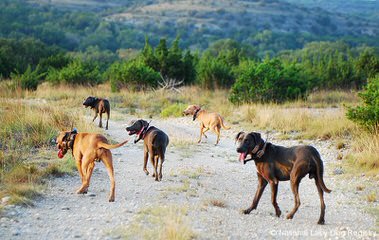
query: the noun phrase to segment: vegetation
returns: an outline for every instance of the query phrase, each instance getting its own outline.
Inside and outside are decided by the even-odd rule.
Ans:
[[[60,176],[67,173],[71,173],[75,167],[75,163],[70,157],[65,160],[59,160],[51,156],[55,156],[55,138],[58,132],[62,129],[66,129],[70,126],[72,121],[76,122],[77,126],[84,130],[85,128],[80,119],[74,114],[69,114],[67,110],[60,108],[51,107],[46,105],[30,105],[31,103],[24,103],[20,101],[13,101],[1,100],[0,113],[1,111],[0,120],[2,122],[0,130],[0,199],[4,197],[10,197],[7,203],[32,205],[31,199],[39,196],[46,177],[53,176]]]
[[[373,133],[379,134],[379,74],[376,77],[368,80],[368,84],[364,91],[359,94],[363,102],[364,105],[350,108],[347,114],[347,117],[355,122],[356,122],[365,128]]]
[[[187,214],[188,214],[188,207],[172,205],[168,206],[159,206],[157,205],[141,209],[131,223],[126,227],[117,229],[113,234],[121,235],[124,238],[130,239],[128,238],[150,239],[154,238],[158,239],[177,240],[187,240],[195,238],[195,233],[189,225]]]

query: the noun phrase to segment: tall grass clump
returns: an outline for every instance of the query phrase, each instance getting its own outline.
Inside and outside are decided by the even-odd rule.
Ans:
[[[154,206],[141,209],[131,223],[125,228],[121,228],[114,230],[114,233],[122,236],[127,239],[147,239],[170,240],[187,240],[195,238],[195,234],[188,222],[188,207],[172,205],[168,206]]]
[[[52,175],[58,175],[72,171],[72,162],[56,162],[51,160],[55,158],[55,138],[60,130],[69,129],[72,122],[82,122],[75,114],[69,114],[67,110],[61,107],[59,108],[41,104],[31,105],[19,100],[2,100],[0,103],[0,140],[0,198],[7,196],[11,197],[10,203],[20,204],[30,204],[31,199],[39,195],[39,191],[43,182],[43,178]],[[44,160],[38,159],[45,153]],[[79,124],[81,127],[85,124]]]

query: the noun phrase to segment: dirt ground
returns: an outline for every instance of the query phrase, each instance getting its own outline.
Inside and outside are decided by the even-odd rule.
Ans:
[[[332,193],[325,195],[326,208],[325,225],[321,226],[316,224],[320,213],[320,202],[314,181],[305,176],[300,186],[300,197],[302,205],[292,221],[284,218],[293,206],[293,196],[288,182],[279,183],[278,203],[282,211],[282,216],[277,218],[270,199],[270,187],[266,188],[257,210],[252,211],[250,215],[243,215],[241,211],[250,205],[256,189],[257,179],[255,167],[251,161],[245,165],[239,163],[233,139],[235,135],[240,129],[234,125],[230,131],[221,130],[221,140],[219,146],[214,146],[215,136],[212,132],[200,145],[196,143],[199,132],[198,125],[189,118],[153,119],[151,124],[165,131],[171,139],[163,169],[163,182],[155,182],[151,176],[146,176],[142,170],[143,160],[142,141],[136,144],[131,141],[123,147],[113,150],[116,185],[116,202],[108,203],[109,181],[107,173],[102,163],[96,165],[89,191],[87,195],[76,195],[75,191],[80,184],[79,175],[61,177],[49,180],[43,197],[37,200],[34,207],[8,206],[0,220],[0,233],[2,239],[118,239],[128,235],[133,239],[150,238],[140,232],[162,225],[149,222],[149,213],[166,206],[183,209],[183,224],[187,225],[198,239],[360,239],[379,239],[375,232],[375,219],[366,212],[368,206],[357,196],[356,179],[348,179],[334,170],[338,152],[330,141],[305,141],[301,143],[314,145],[319,151],[324,161],[325,171],[324,180],[328,188],[332,189]],[[110,121],[107,137],[115,141],[134,139],[127,135],[125,128],[134,117],[125,114],[122,121]],[[299,141],[280,140],[273,136],[270,141],[278,145],[289,146],[299,144]],[[151,165],[147,167],[152,170]]]

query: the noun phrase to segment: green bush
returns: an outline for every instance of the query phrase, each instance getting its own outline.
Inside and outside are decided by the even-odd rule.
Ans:
[[[363,105],[349,108],[347,114],[347,118],[355,122],[372,132],[378,133],[379,127],[379,73],[375,78],[369,79],[365,90],[359,93],[359,97],[363,100]]]
[[[232,87],[229,99],[231,102],[236,104],[254,102],[281,102],[305,96],[308,85],[307,79],[302,72],[300,68],[293,64],[289,65],[285,65],[277,59],[267,59],[261,63],[257,63],[250,61],[243,62],[236,71],[238,76],[236,82]]]
[[[107,72],[107,76],[110,81],[112,91],[119,91],[123,87],[129,88],[133,90],[137,90],[144,89],[148,87],[156,87],[160,78],[159,73],[155,71],[150,67],[146,65],[142,61],[136,60],[126,62],[117,62],[111,65]]]
[[[37,72],[39,72],[38,68],[33,71],[30,65],[29,65],[26,70],[23,74],[16,74],[12,73],[10,77],[14,80],[12,81],[16,81],[16,85],[22,86],[21,87],[22,89],[35,90],[36,90],[39,83],[41,79],[45,74],[45,73],[40,74]]]
[[[50,69],[48,72],[47,80],[54,83],[58,83],[62,82],[72,84],[87,84],[94,85],[98,84],[102,82],[102,76],[99,69],[98,65],[90,62],[87,62],[76,59],[68,64],[67,66],[59,70],[54,69]]]
[[[171,105],[170,105],[163,109],[162,110],[160,115],[164,118],[169,117],[178,117],[182,116],[182,113],[185,108],[185,105],[180,103],[176,103]]]
[[[201,86],[205,88],[212,89],[224,87],[230,87],[233,83],[234,78],[232,72],[231,67],[220,59],[207,55],[205,55],[200,59],[197,70],[198,75],[197,77],[197,81]]]

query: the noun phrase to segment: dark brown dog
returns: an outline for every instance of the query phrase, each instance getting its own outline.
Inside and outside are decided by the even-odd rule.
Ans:
[[[150,153],[150,161],[154,168],[154,172],[153,176],[157,182],[162,179],[162,166],[164,162],[165,158],[165,154],[167,146],[169,143],[169,138],[164,132],[153,126],[149,126],[149,123],[146,121],[141,119],[136,121],[130,126],[125,129],[128,131],[129,135],[137,134],[135,139],[134,142],[135,143],[142,139],[144,140],[144,163],[143,170],[148,176],[149,174],[147,167],[147,162]],[[159,175],[157,170],[159,163]]]
[[[112,155],[110,149],[118,148],[129,141],[125,141],[119,144],[110,145],[105,137],[101,134],[89,133],[79,133],[76,130],[72,131],[64,131],[59,133],[56,142],[59,150],[58,157],[62,159],[69,149],[71,149],[76,162],[77,168],[81,178],[82,183],[81,187],[77,191],[78,194],[82,194],[87,193],[92,173],[95,165],[95,161],[102,161],[107,169],[111,184],[110,191],[109,202],[114,202],[115,198],[115,185]]]
[[[276,145],[263,141],[259,133],[253,132],[247,134],[241,132],[236,135],[236,140],[239,144],[236,151],[240,154],[240,161],[244,163],[251,160],[255,160],[258,178],[258,187],[252,204],[248,209],[244,210],[244,214],[249,214],[252,210],[256,209],[262,194],[268,182],[271,187],[271,199],[277,215],[280,218],[281,212],[276,200],[279,181],[285,181],[290,180],[291,184],[291,188],[295,197],[295,205],[292,211],[287,215],[287,219],[292,219],[300,205],[300,200],[298,191],[300,182],[308,173],[310,178],[314,178],[319,194],[321,205],[321,213],[317,224],[324,224],[325,206],[323,194],[332,192],[325,185],[323,179],[323,163],[319,153],[313,146],[296,146],[288,148]],[[251,155],[251,159],[246,160],[247,155]]]
[[[89,107],[94,110],[95,114],[93,121],[97,118],[98,114],[100,115],[99,126],[101,129],[102,127],[102,114],[105,113],[107,114],[106,128],[104,129],[108,130],[108,122],[110,114],[110,105],[108,100],[106,99],[89,96],[83,103],[83,104],[86,108]]]

